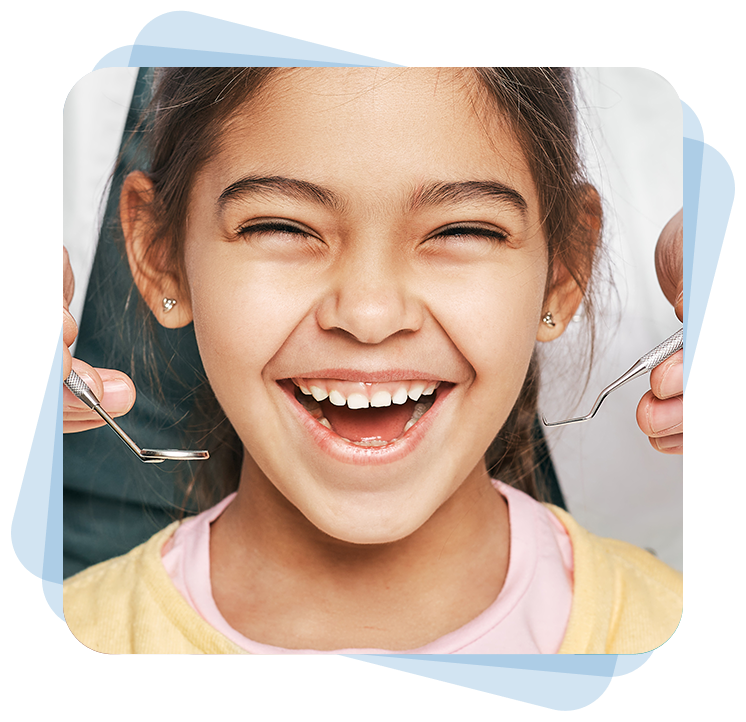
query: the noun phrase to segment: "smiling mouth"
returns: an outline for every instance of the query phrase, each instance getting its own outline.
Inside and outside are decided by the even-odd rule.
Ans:
[[[416,380],[380,383],[351,382],[327,379],[294,378],[286,381],[293,384],[295,398],[306,412],[318,423],[349,443],[361,447],[379,447],[394,443],[406,434],[431,408],[437,397],[437,390],[446,382],[423,380]]]

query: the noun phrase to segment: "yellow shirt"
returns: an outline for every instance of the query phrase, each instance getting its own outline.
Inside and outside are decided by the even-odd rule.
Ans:
[[[64,611],[69,628],[78,640],[93,650],[108,653],[222,653],[241,654],[245,652],[205,622],[184,599],[172,583],[161,561],[161,549],[178,526],[176,522],[127,554],[92,567],[67,580],[63,585]],[[648,553],[627,543],[598,537],[583,529],[565,511],[549,506],[568,532],[573,548],[573,602],[566,632],[559,653],[586,654],[604,653],[619,654],[647,652],[664,643],[675,631],[682,614],[682,576]]]

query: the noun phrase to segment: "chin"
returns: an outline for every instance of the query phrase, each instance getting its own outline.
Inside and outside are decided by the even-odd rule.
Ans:
[[[318,503],[318,499],[305,499],[306,503],[300,502],[297,507],[314,526],[326,535],[343,542],[359,545],[387,544],[399,541],[411,535],[424,525],[440,505],[442,500],[433,496],[433,487],[431,483],[424,489],[415,492],[412,486],[385,491],[357,493],[349,490],[340,493],[339,488],[331,493],[332,498],[326,497],[323,504]],[[414,504],[412,499],[417,499],[418,503]]]
[[[344,519],[320,519],[311,521],[318,529],[334,539],[353,545],[378,545],[395,543],[409,536],[419,529],[427,520],[428,516],[413,519],[409,514],[406,518],[399,518],[399,514],[388,518],[370,518],[371,514],[361,514],[357,517],[349,516]]]

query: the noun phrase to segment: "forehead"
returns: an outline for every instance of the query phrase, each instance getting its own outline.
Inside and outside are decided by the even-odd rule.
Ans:
[[[382,192],[398,182],[417,185],[433,178],[444,181],[501,179],[532,196],[533,184],[522,147],[499,110],[470,69],[394,68],[309,68],[305,69],[277,69],[264,84],[260,93],[243,104],[227,121],[221,133],[219,148],[203,169],[211,175],[219,174],[223,180],[246,170],[287,174],[315,181],[327,181],[332,177]]]
[[[283,98],[290,102],[301,103],[306,109],[319,112],[332,111],[345,114],[351,109],[346,107],[352,103],[356,110],[365,109],[376,116],[394,107],[401,110],[401,101],[405,102],[414,115],[429,106],[430,111],[437,105],[458,107],[465,102],[473,103],[480,96],[480,87],[476,74],[469,68],[274,68],[265,77],[257,94],[264,102],[256,103],[254,107],[262,107],[266,110],[273,104],[281,103]]]

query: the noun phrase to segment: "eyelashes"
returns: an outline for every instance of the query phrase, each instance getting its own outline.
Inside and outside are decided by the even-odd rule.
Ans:
[[[477,239],[485,239],[497,243],[501,243],[506,242],[509,238],[509,234],[497,228],[466,224],[459,224],[441,228],[432,235],[431,238],[452,238],[460,240]]]
[[[304,226],[284,219],[268,219],[253,221],[242,226],[236,231],[236,235],[247,239],[260,234],[268,234],[280,237],[285,236],[299,240],[323,242],[319,237]],[[497,228],[471,224],[454,224],[439,229],[427,238],[425,242],[432,240],[445,239],[451,239],[455,241],[486,240],[496,244],[506,243],[510,238],[509,234]]]
[[[236,232],[237,235],[244,238],[249,238],[256,235],[263,234],[294,236],[306,240],[314,239],[321,240],[307,229],[300,225],[284,220],[267,219],[253,222],[241,226]]]

